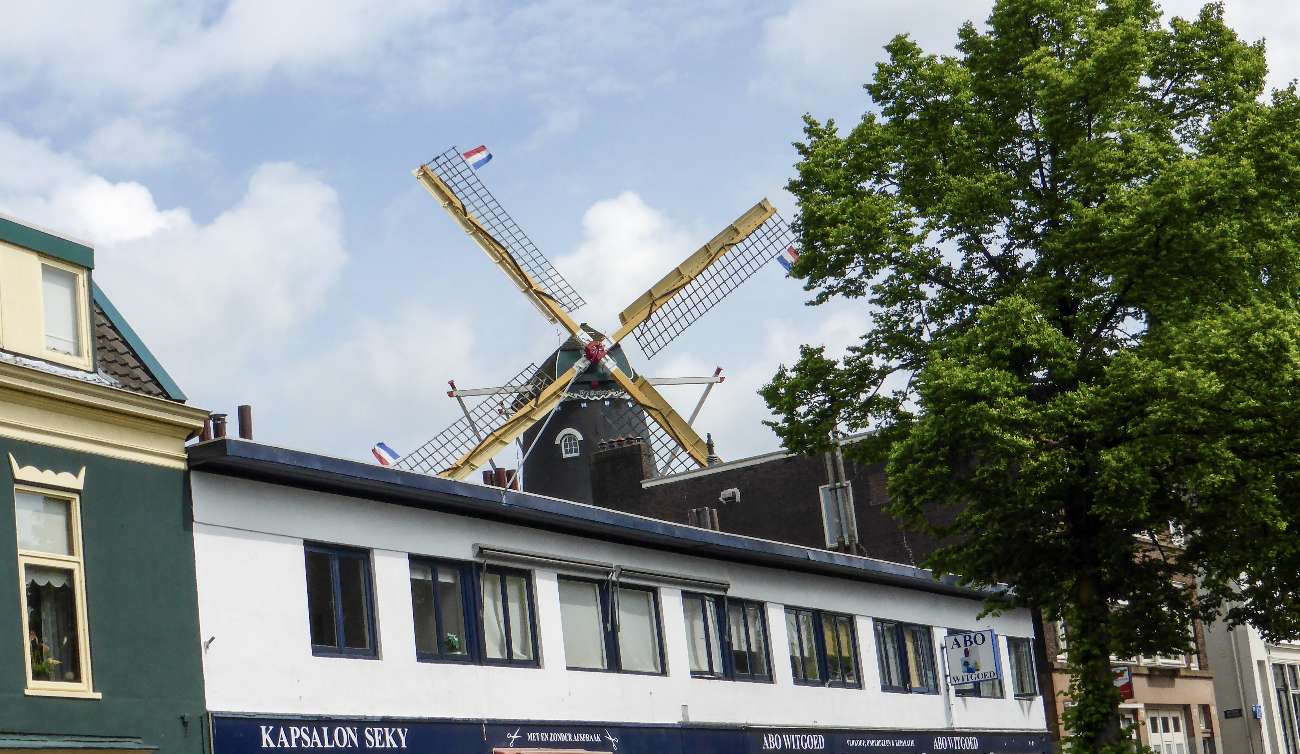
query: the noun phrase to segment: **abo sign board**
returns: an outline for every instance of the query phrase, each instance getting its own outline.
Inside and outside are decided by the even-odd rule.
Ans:
[[[971,684],[1000,678],[1000,665],[996,634],[991,630],[953,634],[944,637],[944,651],[949,685],[955,686]]]

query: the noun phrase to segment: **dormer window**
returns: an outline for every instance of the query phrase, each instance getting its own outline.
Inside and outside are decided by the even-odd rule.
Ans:
[[[81,334],[83,327],[81,314],[80,277],[76,272],[46,262],[41,265],[44,320],[44,338],[46,351],[78,358],[82,356]]]
[[[562,459],[574,458],[580,456],[580,443],[582,439],[581,434],[576,430],[571,428],[567,428],[560,431],[557,435],[555,442],[560,448]]]
[[[0,216],[0,351],[84,371],[93,371],[92,272],[94,261],[91,247]]]

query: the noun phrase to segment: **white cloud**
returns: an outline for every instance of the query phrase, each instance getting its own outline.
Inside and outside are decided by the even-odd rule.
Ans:
[[[856,0],[796,0],[786,12],[768,19],[764,24],[761,52],[764,64],[761,76],[751,84],[756,89],[776,88],[778,94],[806,99],[810,94],[822,92],[849,92],[867,82],[874,73],[874,63],[884,58],[883,46],[898,33],[907,32],[928,51],[943,52],[952,51],[957,28],[966,20],[983,21],[992,5],[988,0],[878,0],[871,2]]]
[[[371,444],[383,440],[400,453],[410,453],[458,417],[456,406],[440,388],[453,368],[457,377],[469,384],[484,379],[475,360],[477,346],[471,321],[464,315],[438,311],[424,303],[400,302],[385,318],[363,317],[345,329],[324,348],[288,365],[263,381],[267,417],[281,426],[291,422],[293,436],[313,439],[311,450],[350,456],[364,455]]]
[[[94,167],[114,169],[149,170],[193,161],[202,157],[202,153],[186,135],[161,122],[147,120],[137,116],[125,116],[112,119],[94,129],[78,149],[79,155]]]
[[[589,324],[607,333],[618,324],[617,314],[695,249],[688,234],[646,203],[635,192],[625,191],[614,198],[598,201],[585,212],[582,220],[583,238],[574,251],[555,260],[554,265],[588,302],[580,313]]]
[[[337,193],[320,179],[289,163],[266,163],[253,171],[243,198],[206,224],[196,221],[186,207],[159,209],[150,190],[137,182],[112,182],[90,171],[76,159],[0,125],[0,164],[26,166],[31,174],[0,182],[0,205],[6,212],[90,241],[97,249],[96,277],[181,384],[199,396],[237,377],[250,361],[283,351],[294,330],[320,309],[346,261]]]
[[[45,83],[75,97],[92,98],[125,95],[140,101],[161,101],[218,82],[251,83],[273,73],[293,75],[320,68],[347,72],[378,53],[386,40],[440,16],[448,3],[413,0],[375,4],[364,0],[338,0],[334,2],[235,0],[213,15],[211,4],[196,2],[174,3],[157,0],[134,0],[116,3],[49,2],[25,5],[22,12],[9,12],[0,30],[0,59],[4,59],[10,88]]]

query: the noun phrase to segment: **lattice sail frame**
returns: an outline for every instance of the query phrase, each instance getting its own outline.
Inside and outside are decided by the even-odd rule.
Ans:
[[[434,476],[454,464],[468,448],[473,448],[480,440],[504,424],[516,407],[536,397],[554,380],[531,363],[509,380],[505,387],[515,389],[514,393],[486,396],[469,406],[469,417],[463,415],[420,447],[401,457],[393,466]]]
[[[476,172],[463,157],[458,147],[453,147],[425,163],[457,196],[471,215],[498,241],[504,246],[524,270],[553,297],[566,311],[573,312],[586,303],[573,287],[554,267],[500,204],[479,178]]]
[[[612,428],[607,437],[598,437],[597,441],[604,439],[616,439],[622,437],[640,437],[642,442],[649,443],[651,453],[654,457],[654,477],[661,477],[670,474],[692,471],[700,467],[692,457],[655,421],[642,412],[640,422],[629,413],[619,412],[614,415],[617,422]],[[622,400],[629,403],[636,404],[630,395],[619,390],[616,396],[611,396],[606,400]]]
[[[774,213],[746,238],[723,255],[683,288],[668,302],[632,331],[632,335],[647,357],[652,358],[708,311],[775,258],[776,254],[795,243],[794,234],[778,213]]]

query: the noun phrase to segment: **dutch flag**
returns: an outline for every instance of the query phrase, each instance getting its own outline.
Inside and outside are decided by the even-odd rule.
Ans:
[[[463,153],[463,158],[469,163],[472,168],[477,169],[488,163],[492,159],[492,155],[484,145],[480,145],[470,150]]]
[[[382,466],[389,466],[399,459],[399,455],[384,442],[378,442],[372,447],[371,452],[378,463]]]
[[[792,272],[793,267],[799,258],[799,253],[792,244],[777,255],[778,260],[788,273]]]

